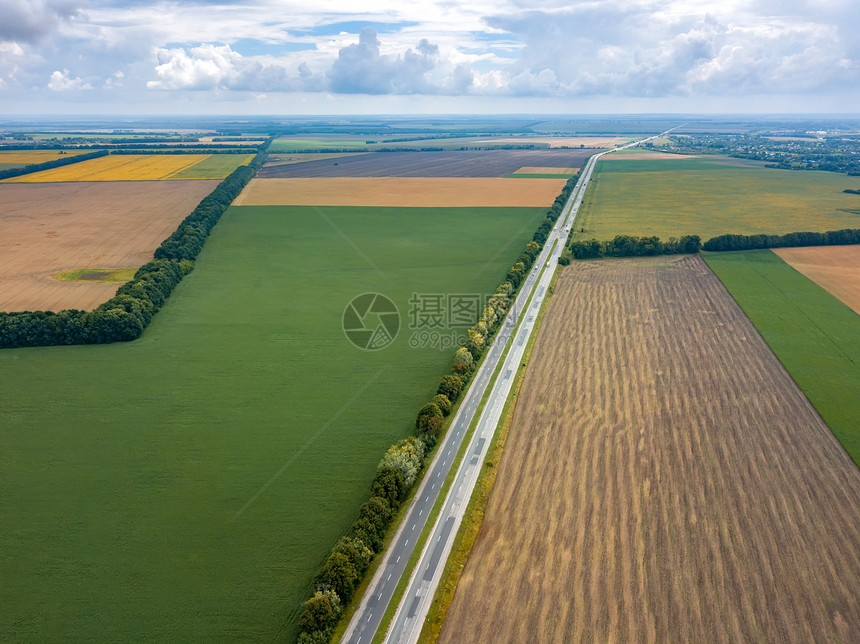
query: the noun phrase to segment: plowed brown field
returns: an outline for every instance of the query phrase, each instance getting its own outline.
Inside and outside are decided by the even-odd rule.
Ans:
[[[319,160],[305,163],[282,165],[266,165],[257,173],[256,178],[315,177],[503,177],[524,166],[581,167],[587,158],[598,151],[593,149],[504,149],[496,150],[378,152],[335,158],[327,154]]]
[[[27,184],[0,184],[0,311],[82,309],[90,309],[113,296],[118,284],[62,282],[51,277],[54,273],[83,268],[136,268],[151,260],[155,249],[217,184],[213,179],[187,181],[158,181]]]
[[[795,642],[860,640],[860,473],[731,297],[698,256],[693,257],[575,262],[560,277],[524,380],[498,476],[480,534],[466,566],[442,633],[443,642]]]
[[[843,246],[805,247],[772,249],[775,253],[791,266],[829,292],[860,315],[860,245]]]

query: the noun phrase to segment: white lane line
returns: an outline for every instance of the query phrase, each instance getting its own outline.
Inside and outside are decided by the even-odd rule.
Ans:
[[[390,581],[392,574],[390,573],[387,578],[387,581]]]
[[[395,562],[395,563],[399,563],[401,557],[399,556],[398,556]]]

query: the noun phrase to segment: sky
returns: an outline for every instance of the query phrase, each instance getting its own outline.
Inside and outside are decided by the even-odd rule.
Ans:
[[[860,108],[860,3],[856,0],[596,0],[573,2],[546,0],[413,0],[406,2],[327,0],[242,0],[230,3],[213,0],[0,0],[0,113],[8,115],[63,114],[303,114],[562,113],[857,113]]]

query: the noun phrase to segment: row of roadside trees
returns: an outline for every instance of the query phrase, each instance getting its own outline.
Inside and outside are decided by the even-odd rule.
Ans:
[[[410,437],[397,442],[389,448],[378,465],[369,500],[360,508],[358,516],[343,538],[337,542],[314,580],[314,594],[305,602],[300,624],[299,644],[319,644],[328,643],[347,602],[352,598],[374,556],[382,551],[384,538],[401,504],[417,481],[425,463],[425,458],[435,446],[454,405],[471,380],[483,355],[501,324],[527,274],[533,265],[578,179],[578,174],[568,181],[525,248],[485,306],[478,321],[467,330],[467,340],[454,354],[450,371],[441,377],[435,394],[419,411]]]

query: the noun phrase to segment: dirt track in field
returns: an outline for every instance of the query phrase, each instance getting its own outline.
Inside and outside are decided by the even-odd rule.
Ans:
[[[657,152],[632,151],[627,150],[620,153],[608,154],[601,159],[611,161],[618,160],[622,161],[629,160],[665,160],[695,158],[701,158],[701,155],[692,155]]]
[[[546,167],[524,166],[518,169],[514,174],[564,174],[573,175],[579,168]]]
[[[333,159],[329,154],[322,160],[286,165],[266,165],[257,172],[257,178],[313,177],[503,177],[525,166],[564,167],[581,167],[587,158],[600,150],[557,149],[519,150],[505,150],[375,152]]]
[[[0,311],[83,309],[91,309],[113,296],[119,284],[60,282],[52,277],[54,273],[83,268],[136,268],[151,260],[155,249],[219,182],[211,180],[25,184],[0,184]]]
[[[483,526],[462,577],[441,636],[442,642],[761,642],[860,641],[860,473],[716,277],[697,257],[574,262],[560,277],[529,364]]]
[[[475,143],[502,145],[511,144],[520,145],[534,143],[543,143],[549,145],[550,149],[565,148],[575,148],[582,146],[590,148],[594,148],[598,147],[603,148],[621,145],[629,140],[623,137],[608,136],[566,137],[538,137],[530,136],[528,137],[496,138],[490,139],[477,139]]]
[[[378,177],[334,178],[252,179],[235,201],[235,205],[253,206],[272,205],[366,206],[387,207],[533,207],[550,206],[566,184],[566,179],[446,178],[437,177],[423,178],[400,178]]]
[[[860,245],[842,246],[806,247],[772,249],[776,254],[798,271],[829,292],[860,315]]]

